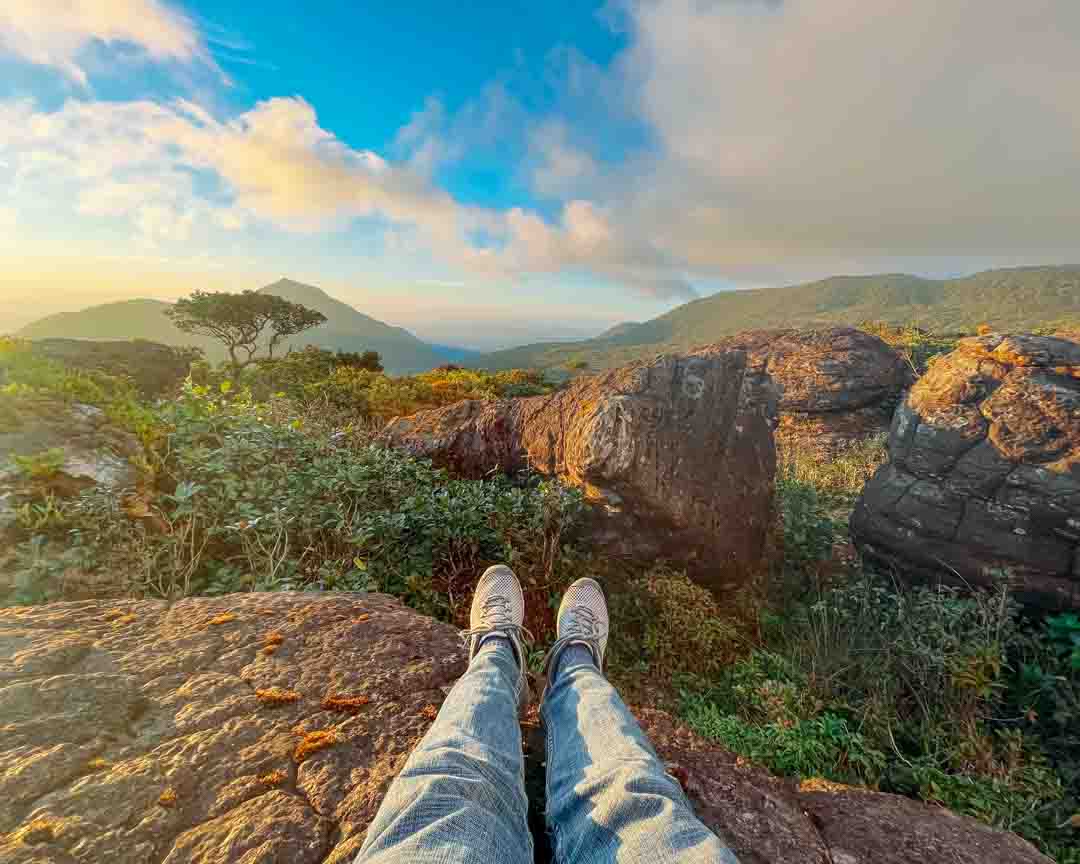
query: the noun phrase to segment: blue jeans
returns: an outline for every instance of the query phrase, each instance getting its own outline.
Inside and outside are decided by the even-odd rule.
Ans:
[[[390,788],[369,830],[355,864],[533,864],[532,840],[528,830],[521,733],[518,721],[518,670],[513,651],[504,639],[491,639],[481,649],[449,695],[436,720]],[[559,864],[738,864],[734,856],[694,815],[677,781],[669,776],[629,710],[580,645],[565,650],[541,709],[547,736],[547,819]]]

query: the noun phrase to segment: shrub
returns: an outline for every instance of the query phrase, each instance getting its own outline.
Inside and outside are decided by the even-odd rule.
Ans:
[[[747,639],[736,608],[722,609],[713,593],[690,580],[685,573],[659,564],[642,575],[631,578],[626,585],[609,591],[613,618],[619,623],[611,647],[612,665],[625,675],[628,670],[664,681],[690,677],[707,680],[724,668],[740,653]]]
[[[1071,670],[1072,622],[1058,616],[1038,626],[1023,622],[1006,592],[963,594],[948,588],[900,587],[872,574],[854,574],[849,581],[789,607],[766,628],[764,645],[722,672],[708,686],[683,692],[681,712],[695,730],[782,773],[868,785],[937,802],[995,825],[1014,830],[1060,856],[1070,841],[1066,822],[1077,809],[1076,780],[1080,682]]]
[[[138,593],[162,595],[298,588],[380,590],[400,596],[417,608],[444,618],[461,617],[474,580],[489,562],[512,562],[529,589],[545,592],[549,583],[566,580],[573,551],[571,537],[583,505],[579,494],[547,481],[519,487],[502,478],[480,481],[457,480],[425,463],[373,445],[352,449],[323,434],[310,434],[293,422],[271,422],[272,407],[190,385],[180,400],[161,407],[158,420],[169,430],[156,470],[163,489],[150,501],[118,501],[110,492],[92,491],[73,504],[66,536],[81,568],[91,573],[125,573]]]
[[[898,327],[879,321],[867,321],[858,325],[859,329],[877,336],[899,352],[905,359],[915,374],[920,376],[925,373],[936,357],[953,351],[960,336],[932,333],[913,324],[905,327]]]
[[[153,413],[149,407],[141,403],[135,385],[128,379],[94,369],[69,368],[62,363],[39,354],[29,341],[0,337],[0,424],[18,425],[18,405],[28,400],[43,398],[71,403],[84,403],[102,408],[113,422],[135,433],[146,443],[153,440],[156,433]]]

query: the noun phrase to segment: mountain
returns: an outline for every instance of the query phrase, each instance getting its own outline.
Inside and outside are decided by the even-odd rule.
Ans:
[[[863,276],[839,276],[797,286],[726,292],[693,301],[642,324],[620,324],[595,339],[534,344],[486,354],[473,365],[492,370],[516,368],[553,368],[584,360],[593,368],[606,368],[652,353],[701,345],[747,329],[832,323],[857,324],[870,319],[896,325],[915,324],[938,333],[969,332],[983,322],[1000,329],[1030,329],[1066,319],[1080,320],[1080,267],[1032,267],[992,270],[961,278],[938,280],[902,274]]]
[[[294,348],[313,345],[334,350],[360,351],[374,350],[379,352],[385,368],[392,374],[409,374],[427,370],[452,360],[458,349],[438,349],[422,341],[407,330],[381,322],[330,296],[319,288],[283,278],[259,290],[316,309],[328,318],[326,323],[303,334],[289,343]],[[225,353],[221,344],[209,338],[183,333],[163,314],[170,304],[158,300],[138,299],[94,306],[80,311],[55,314],[23,327],[17,335],[28,339],[63,338],[110,340],[127,340],[138,338],[174,345],[192,345],[202,348],[211,360],[224,360]]]
[[[440,352],[405,329],[385,324],[330,296],[317,287],[284,278],[261,289],[262,293],[272,294],[321,312],[328,319],[326,323],[303,334],[288,343],[296,349],[305,345],[315,345],[333,350],[359,351],[374,350],[379,352],[384,366],[390,374],[410,374],[428,370],[449,361]]]

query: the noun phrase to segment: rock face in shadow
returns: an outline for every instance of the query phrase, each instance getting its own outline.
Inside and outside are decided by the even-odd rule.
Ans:
[[[898,571],[985,587],[1007,578],[1021,600],[1052,608],[1080,608],[1080,344],[1052,337],[989,335],[962,340],[954,352],[936,362],[915,386],[894,417],[889,444],[890,460],[865,487],[851,519],[853,537],[866,555]]]
[[[183,600],[170,607],[162,602],[80,602],[0,610],[0,864],[128,864],[202,862],[221,864],[344,864],[352,861],[390,783],[430,724],[449,689],[467,665],[458,632],[381,595],[274,593]],[[661,711],[637,711],[660,754],[707,825],[735,850],[743,864],[894,862],[906,864],[1046,864],[1047,860],[1018,838],[943,811],[892,796],[850,791],[805,793],[691,734]]]
[[[747,331],[710,346],[710,350],[741,350],[747,352],[750,368],[772,381],[779,391],[777,445],[779,450],[799,451],[824,459],[851,443],[887,431],[890,419],[905,389],[914,382],[914,374],[906,361],[880,338],[854,328],[839,326],[807,329],[779,329]]]
[[[383,434],[386,442],[467,476],[481,476],[497,470],[513,474],[527,468],[580,487],[599,506],[593,540],[616,553],[668,557],[689,565],[704,581],[756,568],[762,555],[770,514],[775,457],[771,425],[775,399],[769,380],[749,369],[744,351],[707,350],[682,356],[665,355],[573,382],[567,389],[550,395],[513,400],[469,401],[392,420]]]

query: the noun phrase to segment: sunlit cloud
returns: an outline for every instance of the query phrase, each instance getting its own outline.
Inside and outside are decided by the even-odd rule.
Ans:
[[[53,67],[83,86],[88,85],[88,76],[82,62],[84,51],[94,43],[133,46],[154,61],[211,62],[203,40],[190,20],[179,11],[157,0],[5,0],[0,5],[0,51],[6,51],[38,65]]]

